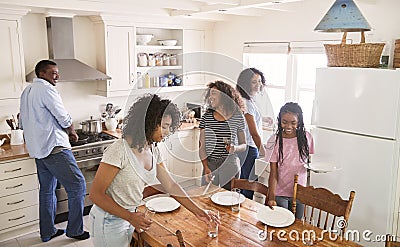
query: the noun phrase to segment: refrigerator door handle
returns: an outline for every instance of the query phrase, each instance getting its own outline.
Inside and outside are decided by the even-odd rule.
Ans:
[[[312,125],[316,125],[317,124],[316,121],[317,119],[316,118],[318,106],[318,101],[319,100],[315,99],[314,98],[313,103],[311,118],[311,123]]]

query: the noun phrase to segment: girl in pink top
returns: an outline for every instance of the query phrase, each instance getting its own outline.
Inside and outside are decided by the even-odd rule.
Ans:
[[[314,146],[313,139],[310,133],[306,131],[304,126],[302,109],[297,103],[287,102],[280,110],[278,117],[278,129],[275,135],[270,138],[275,138],[275,146],[269,159],[270,165],[269,188],[269,198],[268,205],[273,206],[280,206],[292,210],[292,201],[294,181],[294,177],[297,173],[299,177],[299,184],[306,186],[307,172],[304,166],[309,160],[309,155],[314,153]],[[296,217],[301,219],[305,206],[298,202],[296,212]]]

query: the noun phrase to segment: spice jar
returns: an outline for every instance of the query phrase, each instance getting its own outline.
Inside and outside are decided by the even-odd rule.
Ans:
[[[162,55],[161,53],[157,53],[156,55],[155,53],[155,66],[163,66],[163,60]]]
[[[169,59],[171,67],[172,66],[176,66],[177,64],[177,55],[175,54],[171,54]]]
[[[170,64],[170,58],[168,54],[164,54],[163,57],[163,66],[169,66]]]
[[[148,66],[152,66],[151,67],[156,65],[155,57],[154,54],[150,54],[152,53],[148,54]]]

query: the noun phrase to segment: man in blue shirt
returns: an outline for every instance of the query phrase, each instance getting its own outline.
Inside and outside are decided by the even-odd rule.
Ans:
[[[65,233],[65,229],[56,229],[54,225],[54,221],[56,214],[56,209],[57,199],[55,193],[58,180],[64,187],[68,196],[68,205],[69,209],[68,222],[66,230],[66,235],[71,238],[81,240],[89,238],[89,233],[83,230],[83,217],[84,201],[86,190],[85,179],[77,165],[76,161],[71,151],[71,146],[69,140],[78,141],[78,136],[75,131],[72,123],[72,119],[64,107],[61,97],[55,87],[59,76],[57,64],[49,60],[42,60],[35,67],[35,71],[37,78],[34,78],[33,83],[27,86],[21,95],[20,106],[20,126],[24,131],[24,136],[26,144],[30,156],[35,159],[40,187],[39,194],[39,216],[40,234],[42,242],[46,242]]]

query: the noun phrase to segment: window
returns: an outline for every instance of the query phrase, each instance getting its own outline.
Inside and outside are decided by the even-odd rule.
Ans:
[[[247,67],[254,67],[262,71],[266,78],[267,85],[266,90],[272,104],[272,107],[276,116],[279,112],[281,106],[290,101],[298,102],[302,108],[305,124],[310,124],[314,97],[315,87],[316,68],[327,67],[327,59],[321,42],[293,42],[291,43],[281,43],[281,45],[265,43],[261,46],[260,44],[252,45],[246,44],[244,51],[244,62]],[[282,47],[287,47],[287,49],[282,49]]]

